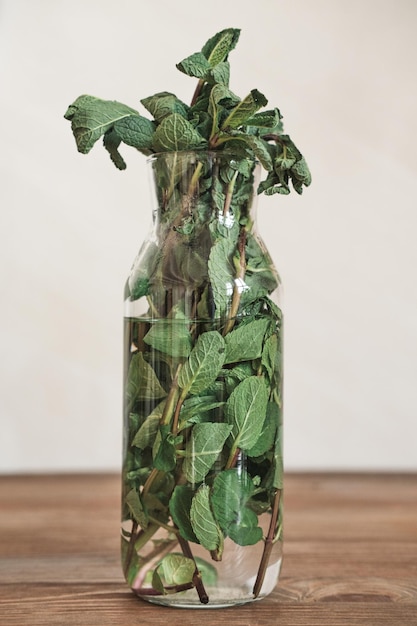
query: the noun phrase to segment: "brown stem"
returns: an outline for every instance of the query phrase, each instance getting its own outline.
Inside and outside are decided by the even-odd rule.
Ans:
[[[284,140],[277,134],[270,133],[268,134],[262,135],[262,139],[266,141],[271,141],[271,140],[281,144],[281,145],[285,145]]]
[[[225,469],[229,469],[234,468],[237,462],[240,452],[240,448],[232,449],[227,462],[225,466]]]
[[[198,98],[205,83],[206,82],[202,79],[201,78],[198,82],[191,101],[191,106],[193,106],[196,102]]]
[[[164,587],[165,591],[163,592],[157,590],[151,587],[147,588],[134,589],[135,594],[139,597],[158,596],[165,595],[165,593],[178,593],[183,591],[188,590],[193,588],[193,582],[176,585],[168,586]]]
[[[173,420],[171,431],[176,436],[178,429],[179,416],[184,399],[181,395],[177,402],[174,415]]]
[[[229,183],[227,187],[226,195],[223,210],[223,215],[226,219],[227,214],[229,213],[231,202],[233,197],[233,193],[236,181],[238,174],[238,173],[237,169],[232,179]]]
[[[159,470],[155,468],[153,468],[150,473],[144,485],[141,495],[144,497],[146,496],[152,485],[157,476],[158,476]]]
[[[195,570],[193,576],[193,583],[195,587],[199,597],[201,604],[208,604],[209,600],[209,597],[206,591],[199,571],[192,552],[190,547],[188,541],[183,538],[179,535],[178,540],[180,545],[183,553],[188,558],[192,559],[195,565]]]
[[[254,598],[258,597],[262,587],[268,565],[274,542],[277,521],[278,519],[281,490],[277,490],[275,494],[273,505],[268,533],[266,537],[263,552],[258,570],[257,577],[253,589]]]

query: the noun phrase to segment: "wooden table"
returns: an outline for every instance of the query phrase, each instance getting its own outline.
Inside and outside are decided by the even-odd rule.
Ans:
[[[119,564],[119,478],[114,475],[78,475],[0,476],[0,626],[23,626],[68,625],[99,626],[196,625],[200,620],[205,626],[226,624],[235,626],[349,626],[417,625],[417,474],[288,474],[285,486],[285,555],[281,582],[271,596],[261,601],[240,607],[215,610],[185,610],[154,606],[136,598],[124,584]]]

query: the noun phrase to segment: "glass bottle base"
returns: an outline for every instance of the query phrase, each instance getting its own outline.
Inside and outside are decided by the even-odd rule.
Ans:
[[[210,609],[227,608],[242,605],[261,600],[270,594],[274,589],[278,581],[282,560],[281,558],[269,566],[266,571],[265,577],[260,594],[255,598],[253,594],[253,588],[256,578],[247,580],[245,584],[236,585],[232,576],[229,582],[229,586],[206,586],[206,590],[209,600],[207,603],[201,602],[195,589],[191,589],[183,592],[170,595],[158,596],[147,596],[136,594],[142,599],[154,604],[176,608],[193,609]]]

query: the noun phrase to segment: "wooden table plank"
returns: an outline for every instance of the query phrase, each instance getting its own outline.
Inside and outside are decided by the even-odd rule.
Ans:
[[[285,625],[298,626],[385,626],[417,626],[417,474],[310,474],[290,474],[286,477],[285,514],[285,558],[280,584],[268,598],[250,605],[204,612],[204,625],[231,623],[244,626]],[[164,623],[190,625],[202,618],[202,611],[167,608],[151,605],[136,598],[125,585],[119,563],[119,511],[120,489],[117,475],[0,476],[0,622],[2,626],[80,625],[145,626]]]

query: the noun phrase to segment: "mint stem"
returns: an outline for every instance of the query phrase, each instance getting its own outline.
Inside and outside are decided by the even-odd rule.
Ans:
[[[273,505],[268,533],[265,542],[263,552],[258,570],[257,577],[253,589],[254,598],[258,597],[262,587],[268,565],[274,542],[277,521],[278,519],[281,490],[277,490],[275,494]]]
[[[195,565],[195,570],[193,576],[193,583],[195,587],[199,597],[201,604],[209,604],[209,597],[206,591],[199,571],[192,552],[190,547],[188,541],[183,538],[179,535],[178,540],[184,555],[189,558],[192,559]]]

